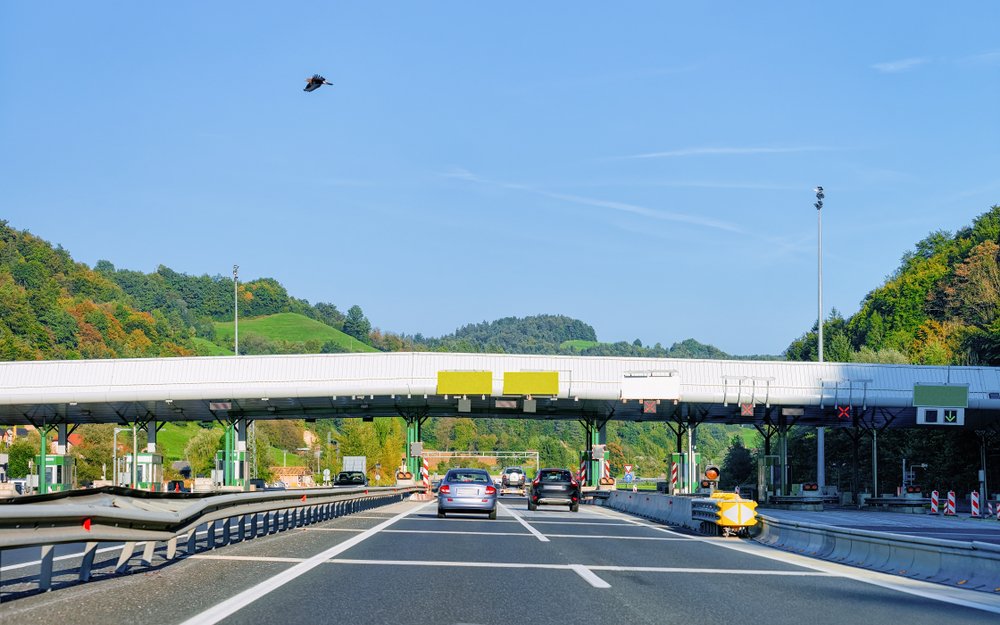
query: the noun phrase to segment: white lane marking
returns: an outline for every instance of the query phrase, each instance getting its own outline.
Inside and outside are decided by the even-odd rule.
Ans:
[[[515,563],[493,562],[418,561],[404,560],[360,560],[335,558],[327,562],[331,564],[403,566],[525,569],[573,570],[579,573],[578,568],[590,571],[689,574],[779,576],[826,577],[841,577],[834,573],[818,571],[799,571],[756,569],[744,569],[740,570],[682,567],[660,567],[605,565]],[[294,563],[305,562],[306,558],[298,558],[267,556],[232,556],[212,554],[199,554],[191,557],[195,559],[249,562]]]
[[[800,571],[757,569],[716,569],[681,567],[656,567],[634,566],[602,565],[589,565],[588,569],[613,572],[644,572],[667,573],[700,574],[745,575],[782,576],[827,577],[838,577],[833,573],[814,571]]]
[[[652,541],[681,541],[686,539],[671,537],[655,537],[633,536],[599,535],[585,535],[563,534],[545,534],[550,538],[568,538],[572,539],[576,538],[587,539],[606,539],[629,540]]]
[[[570,568],[591,585],[596,588],[610,588],[610,584],[598,576],[585,566],[577,564],[571,564]]]
[[[319,531],[342,532],[350,532],[359,533],[365,531],[364,529],[340,528],[333,528],[311,527],[307,527],[303,528],[300,528],[306,531]]]
[[[526,528],[542,542],[549,542],[549,539],[533,527],[518,514],[504,505],[498,502],[497,505],[508,514],[512,516]]]
[[[532,523],[537,524],[575,525],[599,527],[614,526],[632,526],[628,523],[613,523],[595,522],[573,521],[556,521],[532,519]]]
[[[471,531],[449,530],[418,530],[396,529],[388,529],[384,533],[406,533],[427,535],[434,534],[469,535],[496,536],[511,536],[532,537],[531,534],[520,532],[485,532]]]
[[[757,543],[744,544],[723,539],[684,535],[674,531],[648,524],[629,520],[623,513],[616,511],[621,516],[608,514],[601,512],[597,513],[608,518],[619,518],[661,532],[767,559],[774,560],[787,565],[796,566],[826,573],[830,575],[932,600],[994,613],[1000,615],[1000,598],[988,595],[980,597],[981,601],[968,599],[968,589],[948,588],[934,583],[911,579],[807,557],[789,552],[780,551]]]
[[[184,621],[181,625],[212,625],[231,615],[264,596],[299,577],[337,555],[357,545],[363,541],[377,534],[394,523],[428,506],[434,502],[427,502],[405,511],[365,531],[275,575]]]
[[[257,561],[272,562],[295,563],[304,562],[305,558],[275,557],[241,556],[225,555],[202,554],[195,554],[188,559],[213,560],[244,561],[242,562]]]

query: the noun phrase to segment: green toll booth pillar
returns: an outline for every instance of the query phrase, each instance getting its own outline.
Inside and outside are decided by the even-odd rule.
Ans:
[[[406,463],[407,471],[414,475],[414,479],[418,479],[420,472],[422,449],[417,449],[421,446],[421,432],[420,419],[417,417],[406,417],[407,433],[406,452]]]

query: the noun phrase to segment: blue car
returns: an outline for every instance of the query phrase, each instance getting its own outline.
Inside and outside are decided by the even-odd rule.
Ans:
[[[498,491],[491,477],[487,471],[480,469],[450,469],[441,481],[438,490],[438,518],[444,518],[447,512],[475,512],[486,513],[491,520],[495,520],[497,516],[497,499]]]

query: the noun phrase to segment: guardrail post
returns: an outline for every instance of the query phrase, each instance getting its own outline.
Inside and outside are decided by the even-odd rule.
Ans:
[[[123,547],[116,565],[115,572],[120,573],[124,572],[127,568],[128,563],[134,553],[136,545],[136,542],[132,541],[127,541]]]
[[[40,590],[46,591],[50,589],[51,585],[54,557],[54,545],[43,545],[41,549],[39,583]]]
[[[216,545],[216,521],[212,521],[208,523],[207,529],[206,544],[206,549],[209,550],[214,549]]]
[[[251,539],[255,538],[257,536],[258,516],[260,516],[256,513],[253,513],[249,519],[249,529],[248,538]]]
[[[246,540],[246,515],[239,515],[237,518],[237,541],[242,542]]]
[[[189,533],[186,538],[186,542],[185,553],[189,556],[195,553],[197,549],[197,529],[195,526]]]
[[[87,542],[85,546],[83,556],[80,567],[79,581],[84,582],[89,581],[91,577],[91,572],[94,559],[96,554],[98,543],[96,542]]]
[[[142,564],[146,566],[150,566],[152,562],[156,544],[154,540],[146,540],[143,552],[141,559]]]
[[[232,518],[230,517],[221,520],[220,522],[222,526],[222,542],[220,546],[225,546],[231,543],[231,528]]]
[[[172,560],[176,557],[178,538],[175,536],[167,541],[166,545],[166,549],[165,558],[168,560]]]

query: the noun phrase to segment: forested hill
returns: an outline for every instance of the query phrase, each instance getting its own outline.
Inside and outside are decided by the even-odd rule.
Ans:
[[[847,320],[835,312],[824,324],[824,357],[831,361],[897,362],[934,365],[947,364],[1000,365],[1000,207],[995,205],[970,225],[953,233],[934,231],[903,256],[900,266],[885,282],[865,297],[858,312]],[[792,343],[786,351],[788,360],[816,360],[816,327]]]

